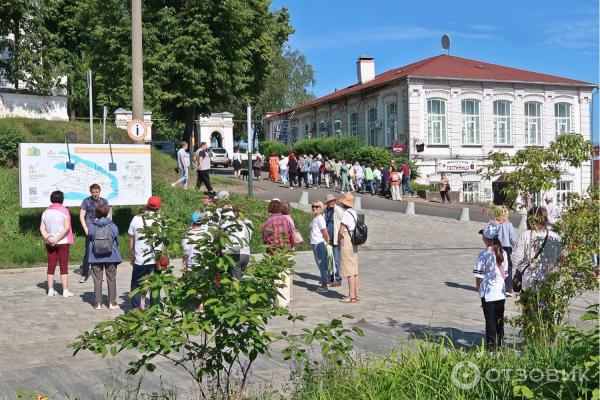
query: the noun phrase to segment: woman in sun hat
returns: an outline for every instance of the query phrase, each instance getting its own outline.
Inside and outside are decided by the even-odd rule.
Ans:
[[[340,224],[338,235],[338,241],[340,248],[340,275],[347,277],[349,290],[349,295],[340,301],[346,303],[354,303],[358,302],[358,287],[359,283],[358,268],[358,247],[352,244],[351,234],[354,230],[357,220],[357,213],[353,208],[354,200],[354,196],[348,193],[340,198],[339,202],[344,211]]]

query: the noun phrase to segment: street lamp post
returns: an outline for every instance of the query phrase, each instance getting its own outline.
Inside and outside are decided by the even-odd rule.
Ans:
[[[247,142],[248,160],[247,165],[248,163],[248,196],[251,197],[253,196],[253,176],[252,171],[253,173],[252,165],[253,161],[252,160],[252,148],[254,139],[253,138],[251,122],[251,116],[252,110],[250,105],[248,103],[247,110]]]

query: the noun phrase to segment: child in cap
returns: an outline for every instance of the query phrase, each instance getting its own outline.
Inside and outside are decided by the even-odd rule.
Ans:
[[[203,213],[200,211],[195,211],[191,217],[191,227],[182,241],[183,256],[182,261],[183,270],[185,271],[198,266],[197,257],[200,250],[200,246],[198,242],[202,237],[204,235],[208,234],[204,228],[203,230],[202,221]]]
[[[508,266],[508,258],[506,253],[503,249],[498,237],[500,229],[497,225],[489,223],[479,232],[486,247],[477,257],[473,270],[476,280],[476,286],[479,291],[485,320],[486,332],[486,346],[488,350],[494,350],[501,346],[504,334],[505,280],[505,272]]]

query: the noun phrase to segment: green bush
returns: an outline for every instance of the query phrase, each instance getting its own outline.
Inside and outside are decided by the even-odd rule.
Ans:
[[[267,158],[274,154],[278,156],[290,154],[288,153],[292,150],[290,146],[285,144],[278,141],[264,141],[260,142],[259,149],[260,153],[267,157]]]
[[[296,400],[341,399],[363,398],[374,399],[407,399],[418,400],[441,399],[594,399],[598,399],[600,330],[596,304],[581,319],[594,323],[589,331],[572,326],[565,327],[555,341],[549,345],[538,341],[531,341],[518,348],[509,347],[497,352],[487,352],[482,348],[458,349],[445,337],[441,341],[417,340],[403,343],[402,347],[386,356],[375,356],[341,368],[329,365],[316,368],[309,365],[296,375],[289,398]],[[278,398],[266,394],[264,398]]]
[[[0,166],[3,166],[11,168],[17,165],[18,159],[18,147],[20,143],[24,141],[23,135],[17,130],[0,122]]]

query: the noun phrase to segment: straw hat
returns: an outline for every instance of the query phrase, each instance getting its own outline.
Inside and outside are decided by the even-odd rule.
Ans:
[[[352,194],[348,193],[347,193],[339,199],[339,202],[344,205],[348,207],[352,208],[354,204],[354,197]]]

